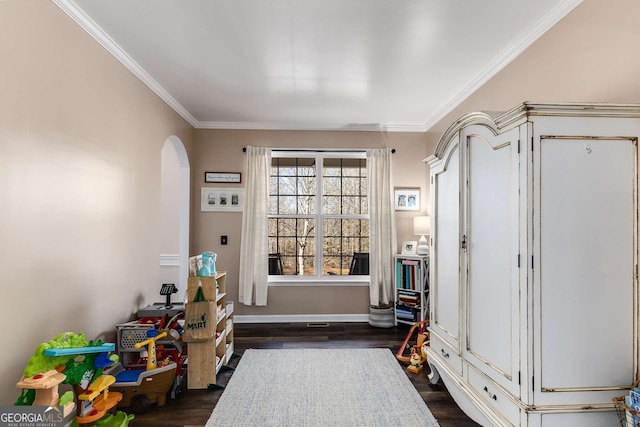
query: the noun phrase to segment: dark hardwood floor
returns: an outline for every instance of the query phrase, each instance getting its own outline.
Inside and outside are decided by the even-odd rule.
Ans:
[[[332,323],[327,326],[309,326],[305,324],[277,324],[235,324],[235,351],[237,355],[231,359],[230,366],[235,368],[245,349],[252,348],[388,348],[395,354],[402,344],[409,330],[409,325],[386,329],[375,328],[365,323]],[[223,391],[224,390],[185,390],[179,398],[168,399],[166,405],[158,407],[154,404],[147,413],[136,416],[129,424],[134,427],[204,426]],[[407,372],[408,376],[442,427],[457,427],[478,426],[459,409],[441,382],[435,385],[429,383],[425,371],[418,375]],[[233,370],[222,370],[218,375],[220,384],[225,385],[233,374]],[[238,410],[250,410],[251,402],[238,402]]]

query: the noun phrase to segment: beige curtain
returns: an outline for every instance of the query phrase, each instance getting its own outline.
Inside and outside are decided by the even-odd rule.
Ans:
[[[368,196],[370,223],[369,229],[370,233],[370,305],[377,306],[390,303],[393,299],[393,266],[392,261],[396,248],[396,233],[395,229],[391,161],[391,149],[368,149],[367,154],[367,162]]]
[[[245,205],[242,220],[242,229],[239,280],[239,302],[246,305],[267,306],[268,278],[268,203],[269,181],[271,162],[271,151],[266,147],[256,147],[248,146],[246,154],[247,158],[246,169],[247,179]]]

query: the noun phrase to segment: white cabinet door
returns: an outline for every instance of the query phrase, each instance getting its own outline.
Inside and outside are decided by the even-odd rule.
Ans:
[[[609,402],[612,396],[625,394],[616,388],[629,387],[635,378],[634,345],[634,307],[636,303],[635,283],[636,265],[637,202],[634,195],[637,188],[637,141],[631,138],[552,136],[541,136],[534,158],[538,165],[539,175],[534,177],[534,193],[538,210],[534,218],[534,308],[536,315],[534,341],[535,367],[534,400],[535,405],[591,401]]]
[[[430,271],[431,275],[430,287],[432,311],[431,330],[436,333],[460,353],[460,262],[460,151],[457,134],[440,163],[431,169],[432,183],[432,208],[434,216],[434,222],[431,230],[434,249],[431,259]]]
[[[519,397],[519,277],[518,262],[519,240],[519,179],[518,128],[496,136],[485,126],[471,126],[463,131],[466,160],[465,234],[466,238],[466,278],[465,282],[466,302],[464,358],[514,395]]]

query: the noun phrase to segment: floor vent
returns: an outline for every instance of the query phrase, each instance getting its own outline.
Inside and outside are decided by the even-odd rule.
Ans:
[[[328,327],[329,325],[329,323],[323,322],[309,322],[311,323],[307,323],[307,327],[310,328],[321,328]]]

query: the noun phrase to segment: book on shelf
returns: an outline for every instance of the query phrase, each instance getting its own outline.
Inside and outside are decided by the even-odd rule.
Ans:
[[[416,290],[420,290],[421,286],[422,269],[420,260],[413,259],[397,258],[396,261],[396,288],[401,289]]]
[[[415,306],[420,304],[420,296],[418,293],[401,290],[399,290],[398,293],[398,300],[399,302],[407,305],[411,305]]]
[[[415,308],[407,306],[400,304],[396,304],[396,317],[401,320],[413,321],[417,321],[419,317],[419,311]]]

